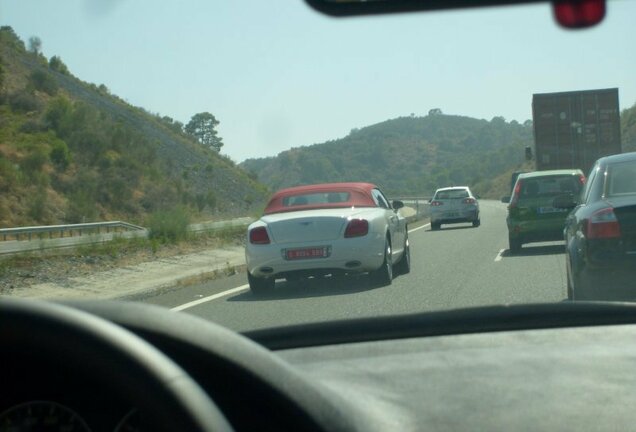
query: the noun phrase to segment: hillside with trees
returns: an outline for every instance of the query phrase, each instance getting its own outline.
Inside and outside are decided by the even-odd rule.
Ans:
[[[438,187],[452,185],[470,185],[479,193],[489,192],[494,177],[523,162],[525,146],[532,145],[532,123],[507,122],[503,117],[496,117],[489,121],[459,116],[442,114],[440,110],[431,110],[426,117],[402,117],[354,130],[346,137],[321,144],[292,149],[270,158],[247,160],[241,164],[260,180],[274,189],[291,185],[330,181],[367,181],[379,184],[389,195],[410,195],[429,196]]]
[[[623,152],[632,152],[636,151],[636,103],[631,108],[626,109],[621,112],[621,132],[622,144]]]
[[[151,214],[181,208],[197,219],[247,214],[266,199],[267,190],[219,152],[223,143],[216,131],[218,121],[211,113],[198,113],[185,125],[168,117],[150,113],[142,108],[134,107],[110,92],[106,86],[86,83],[73,76],[60,57],[54,56],[48,59],[42,54],[42,40],[30,38],[27,48],[10,27],[1,27],[0,32],[0,195],[0,223],[1,227],[82,222],[121,219],[142,224]]]
[[[489,121],[454,115],[445,115],[438,109],[432,109],[426,117],[401,117],[352,131],[347,137],[318,144],[296,148],[282,152],[275,157],[245,160],[241,165],[253,176],[273,189],[302,184],[337,181],[366,181],[378,184],[390,195],[403,195],[430,196],[436,188],[451,185],[469,185],[481,197],[497,199],[508,192],[510,172],[533,165],[525,160],[525,146],[534,147],[532,121],[528,120],[522,124],[515,121],[508,122],[502,117],[495,117]],[[636,151],[636,105],[621,113],[623,151]]]

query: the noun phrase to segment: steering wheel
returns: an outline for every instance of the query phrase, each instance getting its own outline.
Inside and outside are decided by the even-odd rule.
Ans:
[[[59,364],[68,365],[68,369],[79,376],[104,376],[119,394],[134,403],[139,410],[152,418],[152,423],[165,431],[182,430],[201,432],[219,432],[232,431],[231,426],[217,407],[196,382],[179,366],[147,342],[121,327],[91,314],[58,304],[32,300],[1,299],[0,304],[0,358],[8,359],[15,353],[21,353],[36,363],[53,359]]]

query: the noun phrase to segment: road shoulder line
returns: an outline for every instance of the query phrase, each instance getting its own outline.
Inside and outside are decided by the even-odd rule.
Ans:
[[[249,288],[249,284],[245,284],[238,287],[234,288],[212,295],[193,301],[174,307],[169,310],[177,312],[202,304],[237,292],[243,291]]]

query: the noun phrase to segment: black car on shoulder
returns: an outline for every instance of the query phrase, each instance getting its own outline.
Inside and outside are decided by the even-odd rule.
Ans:
[[[580,197],[568,196],[563,195],[555,198],[554,205],[561,208],[574,208],[566,220],[564,231],[566,246],[566,262],[568,298],[572,300],[636,300],[636,152],[609,156],[597,160],[588,177],[587,183]]]

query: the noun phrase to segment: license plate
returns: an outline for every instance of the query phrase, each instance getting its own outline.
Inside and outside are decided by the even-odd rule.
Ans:
[[[562,212],[566,211],[566,209],[562,209],[551,207],[539,207],[537,211],[540,214],[545,214]]]
[[[452,218],[453,217],[458,217],[458,213],[454,212],[450,213],[448,213],[447,212],[446,217]]]
[[[285,258],[288,260],[299,260],[304,259],[325,258],[329,256],[330,252],[330,247],[324,246],[319,247],[306,248],[292,249],[287,249],[285,252]]]

